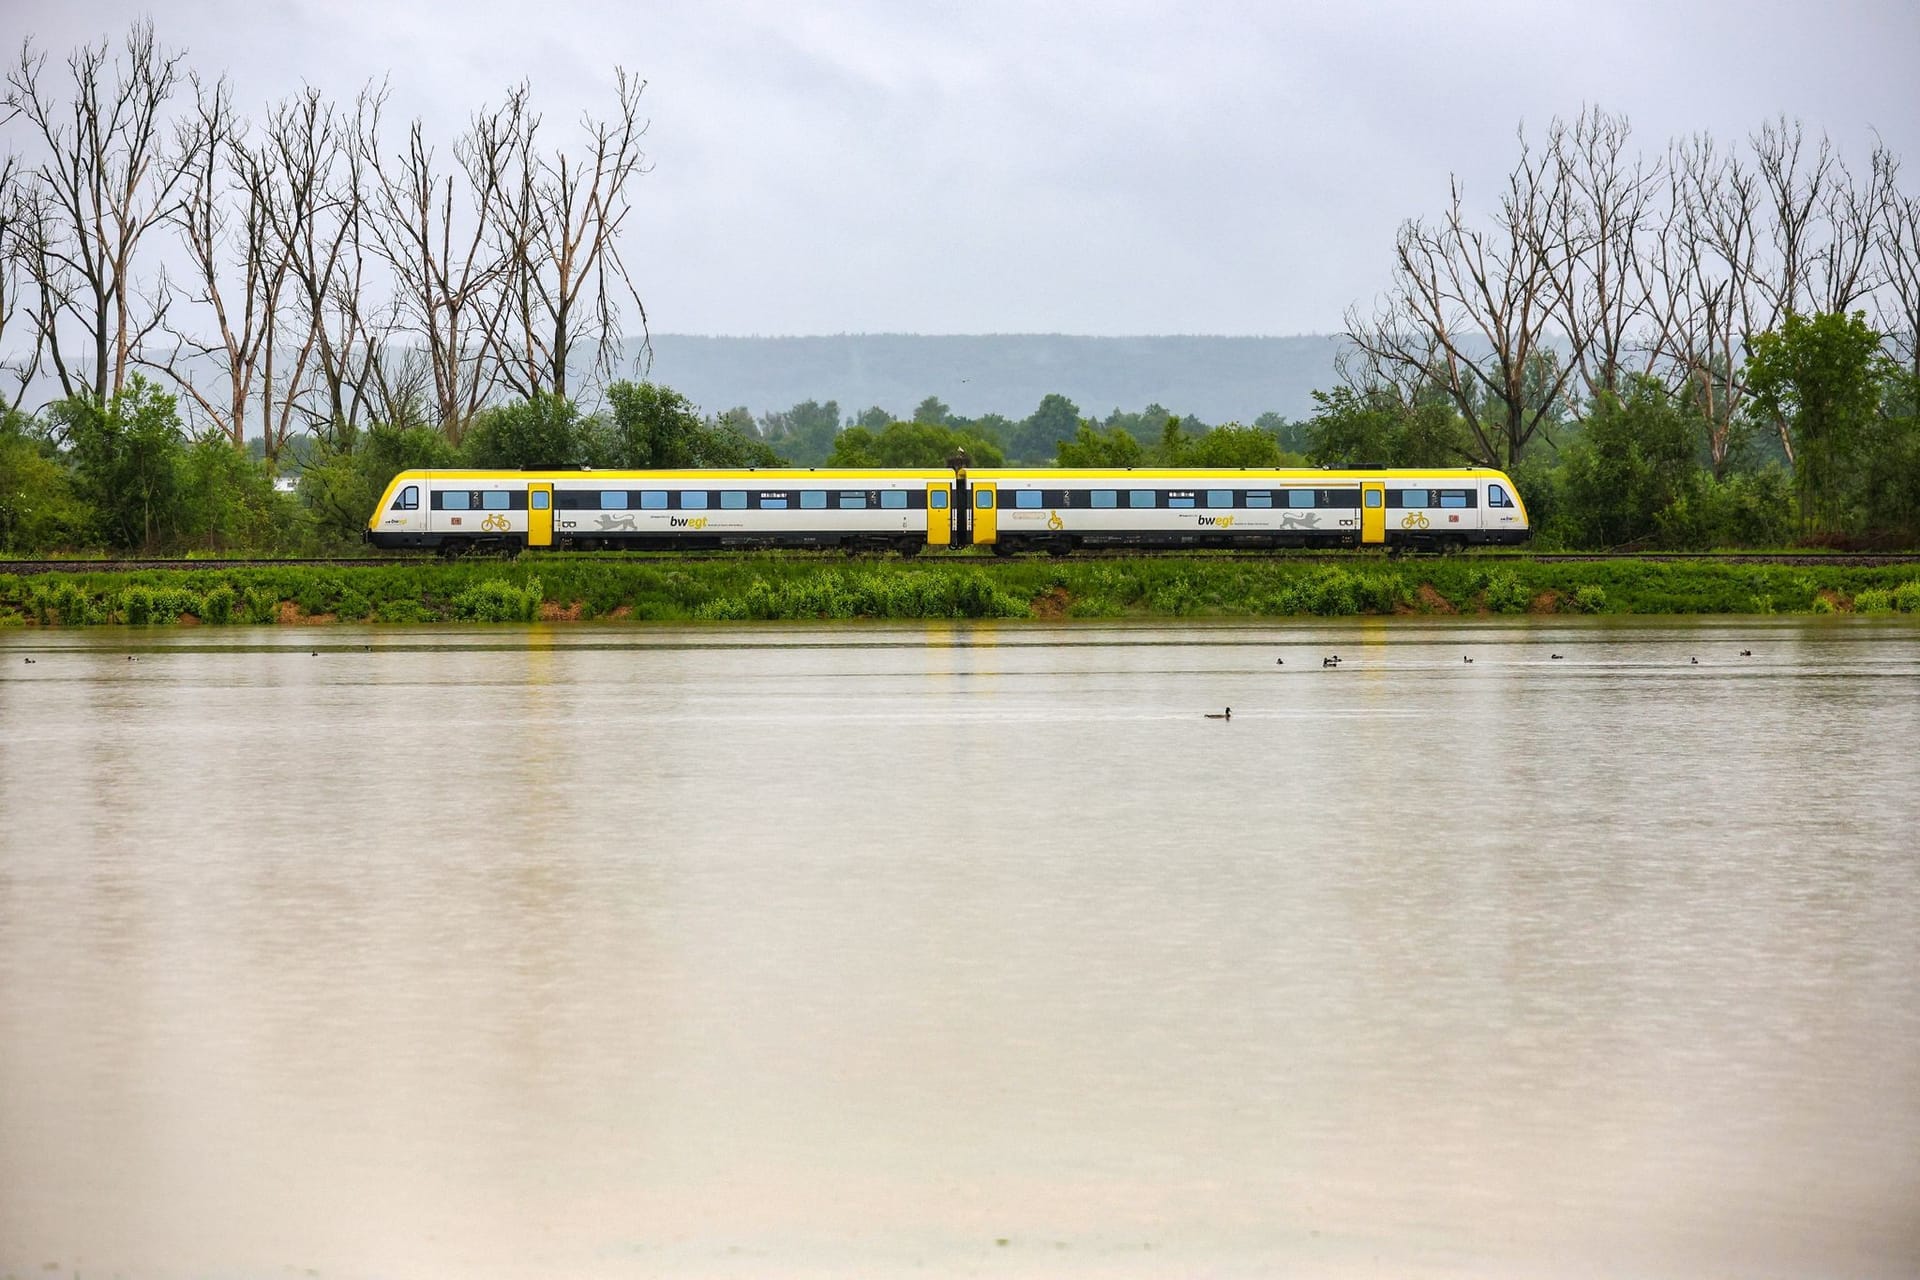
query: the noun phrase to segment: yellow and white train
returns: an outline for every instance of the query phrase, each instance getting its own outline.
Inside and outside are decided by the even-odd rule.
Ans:
[[[1509,476],[1493,469],[1083,469],[979,469],[955,468],[885,470],[509,471],[413,470],[395,476],[368,522],[365,539],[381,548],[425,548],[451,555],[471,550],[516,551],[522,548],[686,550],[779,547],[834,547],[915,554],[922,550],[987,545],[1002,555],[1035,550],[1064,555],[1081,546],[1155,549],[1304,547],[1451,550],[1478,544],[1521,544],[1531,535],[1526,510]]]

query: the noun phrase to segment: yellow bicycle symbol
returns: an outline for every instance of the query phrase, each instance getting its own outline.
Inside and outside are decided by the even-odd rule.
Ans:
[[[1402,518],[1401,525],[1403,529],[1425,529],[1431,524],[1425,512],[1411,512]]]
[[[497,532],[505,532],[510,526],[510,522],[505,515],[496,513],[486,516],[481,523],[481,527],[484,531]]]

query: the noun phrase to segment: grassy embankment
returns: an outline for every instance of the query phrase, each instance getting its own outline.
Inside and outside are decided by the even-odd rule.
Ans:
[[[1920,575],[1911,567],[1788,566],[1649,562],[1545,563],[1506,557],[1389,560],[1370,556],[1332,565],[1323,560],[1144,557],[1133,560],[850,559],[836,556],[729,555],[694,561],[612,556],[557,555],[446,564],[370,564],[365,568],[257,567],[155,572],[0,575],[0,626],[38,626],[575,620],[647,621],[972,618],[1210,618],[1416,614],[1597,614],[1920,613]]]

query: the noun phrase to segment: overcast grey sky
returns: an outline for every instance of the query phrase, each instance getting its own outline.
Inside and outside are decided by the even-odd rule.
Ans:
[[[1919,3],[1914,0],[1578,0],[1113,3],[730,0],[511,3],[506,0],[6,0],[0,32],[59,53],[151,13],[163,43],[187,47],[202,73],[228,72],[249,112],[309,81],[346,98],[366,79],[391,76],[395,114],[424,116],[443,139],[512,81],[529,78],[551,129],[611,102],[615,63],[645,78],[652,173],[640,182],[625,248],[656,332],[735,334],[1060,332],[1278,334],[1338,329],[1345,306],[1384,287],[1395,226],[1442,207],[1449,171],[1489,198],[1515,154],[1514,132],[1595,103],[1627,115],[1649,154],[1675,135],[1703,129],[1731,141],[1781,112],[1832,135],[1849,161],[1864,162],[1875,130],[1908,161],[1907,189],[1920,185]]]

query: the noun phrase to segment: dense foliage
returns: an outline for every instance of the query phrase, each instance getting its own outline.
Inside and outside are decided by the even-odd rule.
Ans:
[[[671,621],[878,618],[1224,618],[1373,615],[1920,613],[1920,580],[1912,569],[1627,561],[1544,563],[1523,558],[1459,557],[1414,560],[1173,556],[1114,561],[997,560],[976,554],[936,561],[808,555],[719,555],[693,562],[656,556],[607,557],[582,553],[518,561],[374,565],[360,568],[218,567],[182,572],[0,574],[0,626],[168,625],[191,619],[205,625],[329,622],[392,623],[620,619]]]

